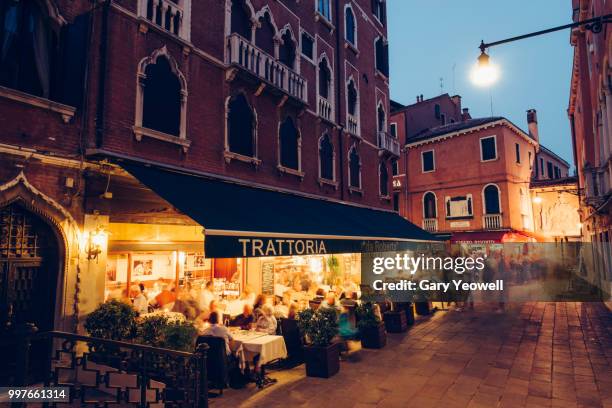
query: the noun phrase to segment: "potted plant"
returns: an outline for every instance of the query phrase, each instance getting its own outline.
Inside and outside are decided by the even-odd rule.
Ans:
[[[131,305],[117,300],[110,300],[98,306],[92,313],[87,316],[84,326],[88,333],[93,337],[105,339],[124,341],[132,339],[136,332],[136,323],[137,313]]]
[[[340,353],[339,344],[331,342],[338,333],[338,318],[336,310],[332,308],[320,308],[316,311],[306,309],[300,312],[297,317],[298,325],[299,329],[306,337],[309,343],[304,346],[304,357],[307,376],[315,377],[328,378],[336,374],[339,370],[339,361]]]
[[[356,308],[357,325],[361,339],[362,347],[376,349],[384,347],[386,344],[386,333],[384,324],[377,315],[374,309],[374,304],[367,302],[360,305]]]
[[[190,322],[176,320],[178,321],[168,321],[163,329],[164,347],[170,349],[180,351],[193,351],[196,337],[197,337],[197,331],[194,325]]]
[[[152,315],[141,320],[138,326],[136,341],[140,343],[156,347],[164,348],[181,351],[188,351],[193,350],[195,339],[197,335],[197,331],[193,324],[187,321],[171,320],[167,317],[162,315]]]
[[[136,333],[136,323],[137,313],[129,304],[116,300],[110,300],[98,306],[92,313],[87,316],[84,326],[86,330],[92,337],[122,341],[129,341],[133,339]],[[107,362],[111,364],[115,364],[122,359],[120,351],[118,347],[99,344],[95,345],[93,343],[89,344],[91,361],[102,362]]]
[[[385,325],[386,331],[390,333],[401,333],[406,331],[408,327],[406,312],[403,310],[398,310],[394,305],[393,309],[384,313],[383,318]]]
[[[407,321],[407,323],[409,326],[414,324],[415,320],[414,319],[414,313],[413,306],[412,302],[397,302],[396,304],[396,308],[405,312]]]
[[[138,324],[137,329],[136,342],[156,347],[163,347],[164,341],[164,329],[168,323],[168,318],[163,315],[151,315],[144,318],[142,318]]]

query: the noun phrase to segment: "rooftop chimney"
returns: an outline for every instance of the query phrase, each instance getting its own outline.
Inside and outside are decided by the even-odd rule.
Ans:
[[[537,120],[537,113],[535,109],[531,109],[527,110],[527,119],[529,134],[532,139],[539,143],[538,125]]]
[[[461,120],[464,122],[472,118],[469,112],[469,108],[464,108],[462,109]]]
[[[461,96],[459,95],[455,95],[451,97],[451,98],[453,102],[457,108],[457,111],[460,111],[461,109]]]

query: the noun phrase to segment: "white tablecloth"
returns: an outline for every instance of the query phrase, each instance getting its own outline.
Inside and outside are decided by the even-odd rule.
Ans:
[[[232,334],[234,341],[234,348],[235,352],[243,364],[245,360],[252,361],[256,354],[260,356],[258,364],[263,365],[267,363],[279,359],[287,358],[287,350],[284,340],[282,336],[271,335],[255,332],[240,331]]]

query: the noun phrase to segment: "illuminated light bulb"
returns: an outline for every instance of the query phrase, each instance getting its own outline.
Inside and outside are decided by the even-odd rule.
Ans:
[[[473,68],[471,72],[471,79],[474,84],[478,86],[485,87],[489,86],[496,82],[499,77],[499,71],[497,67],[490,62],[490,57],[483,51],[478,58],[478,62]]]

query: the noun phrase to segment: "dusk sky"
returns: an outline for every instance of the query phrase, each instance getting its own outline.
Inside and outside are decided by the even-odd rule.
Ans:
[[[490,96],[488,88],[478,88],[470,82],[469,73],[479,54],[478,46],[481,39],[490,42],[571,22],[571,2],[567,0],[522,0],[502,1],[480,0],[461,1],[451,0],[388,0],[391,79],[391,98],[403,104],[415,103],[417,94],[423,94],[426,99],[441,94],[440,77],[444,80],[444,92],[461,95],[463,107],[468,107],[473,117],[491,116]],[[492,61],[501,69],[500,78],[491,88],[494,115],[506,117],[523,129],[527,130],[526,109],[537,108],[541,143],[573,164],[569,122],[566,113],[568,102],[572,60],[572,48],[569,43],[569,29],[554,33],[493,47],[488,51]]]

